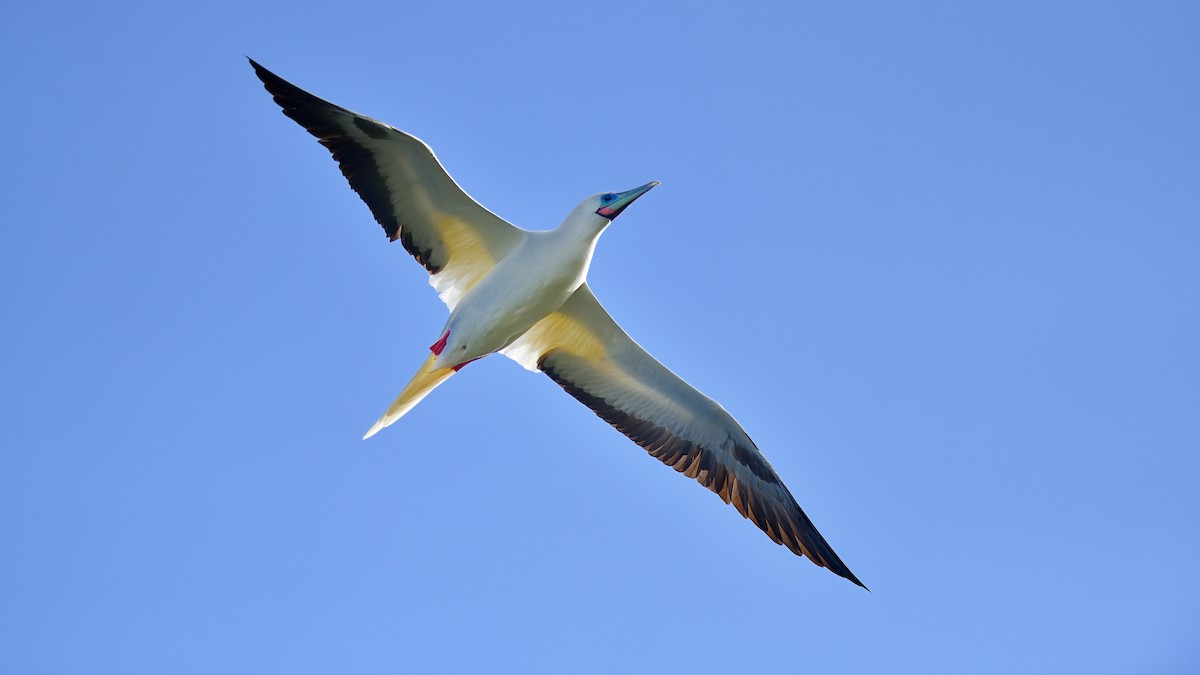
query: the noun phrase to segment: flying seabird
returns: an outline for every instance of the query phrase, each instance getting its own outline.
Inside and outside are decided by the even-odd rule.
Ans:
[[[431,274],[430,282],[451,312],[428,356],[410,382],[364,436],[365,440],[398,420],[441,383],[472,361],[499,351],[533,372],[539,371],[655,457],[714,492],[778,543],[864,588],[813,525],[762,453],[730,414],[658,362],[619,327],[597,300],[585,281],[596,243],[611,221],[657,184],[657,180],[627,191],[599,193],[583,200],[554,231],[528,231],[510,224],[476,202],[454,182],[424,142],[395,128],[323,100],[285,81],[250,59],[252,67],[283,112],[311,133],[330,151],[352,188],[363,199],[391,241],[397,240]]]

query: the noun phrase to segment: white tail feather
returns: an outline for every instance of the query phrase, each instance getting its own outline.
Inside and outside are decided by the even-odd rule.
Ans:
[[[392,424],[414,407],[435,388],[456,372],[451,368],[434,369],[433,365],[437,356],[431,353],[417,372],[403,390],[384,413],[364,435],[363,440],[371,437],[384,428]]]

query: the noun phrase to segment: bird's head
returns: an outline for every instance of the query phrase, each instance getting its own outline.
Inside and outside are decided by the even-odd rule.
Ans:
[[[620,213],[637,199],[655,186],[659,185],[659,181],[652,181],[644,185],[624,192],[612,192],[602,193],[589,198],[592,203],[588,207],[595,206],[594,213],[610,221],[616,218]]]
[[[641,196],[660,183],[657,181],[652,181],[644,185],[624,192],[607,192],[593,195],[582,201],[568,217],[568,221],[581,221],[589,224],[589,231],[594,227],[596,232],[602,230],[626,208]]]

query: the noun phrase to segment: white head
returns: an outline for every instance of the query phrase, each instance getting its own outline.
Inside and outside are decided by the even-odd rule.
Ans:
[[[588,226],[588,229],[598,232],[602,230],[626,208],[634,201],[654,187],[659,185],[659,181],[652,181],[642,186],[623,192],[609,192],[593,195],[582,201],[568,216],[564,223],[569,223]]]

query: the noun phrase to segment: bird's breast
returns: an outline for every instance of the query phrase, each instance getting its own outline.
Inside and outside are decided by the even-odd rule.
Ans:
[[[475,356],[481,356],[505,348],[536,323],[560,307],[585,280],[593,247],[579,250],[553,240],[535,239],[505,258],[483,279],[465,295],[452,313],[449,325],[453,332],[455,324],[467,328],[478,337],[470,352],[479,352]]]

